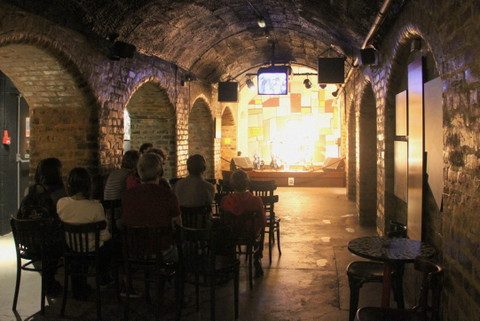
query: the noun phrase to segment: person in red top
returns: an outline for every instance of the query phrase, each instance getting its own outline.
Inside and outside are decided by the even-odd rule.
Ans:
[[[249,212],[254,211],[262,214],[262,218],[255,223],[255,228],[262,233],[266,223],[266,216],[263,203],[261,198],[250,193],[247,189],[249,185],[249,179],[246,173],[242,170],[235,170],[230,177],[230,186],[234,189],[234,193],[226,195],[221,202],[220,208],[225,211],[227,211],[235,215],[240,215],[245,212]],[[256,245],[258,249],[256,252],[254,263],[256,277],[262,276],[263,272],[261,264],[261,259],[263,255],[263,245],[261,241]]]
[[[142,183],[134,188],[125,191],[122,198],[123,224],[127,226],[172,227],[172,232],[174,224],[181,225],[181,220],[180,211],[177,198],[170,188],[164,185],[159,183],[163,174],[162,159],[154,153],[147,153],[141,156],[137,165],[137,170]],[[163,247],[165,259],[174,258],[175,254],[172,235],[167,235],[163,241]]]

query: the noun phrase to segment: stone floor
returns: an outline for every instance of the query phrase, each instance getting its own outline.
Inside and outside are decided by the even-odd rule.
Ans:
[[[297,320],[348,321],[348,299],[349,293],[345,270],[348,263],[355,258],[346,248],[348,240],[361,236],[375,234],[374,230],[359,227],[356,217],[354,204],[346,200],[344,188],[279,188],[278,193],[281,198],[276,211],[282,219],[281,234],[282,256],[274,249],[272,266],[268,265],[268,251],[263,261],[265,273],[264,278],[256,279],[253,290],[248,290],[245,267],[241,267],[239,320],[249,321],[260,320]],[[40,277],[35,273],[23,273],[17,314],[12,313],[11,308],[15,278],[15,256],[11,235],[0,237],[0,283],[3,289],[0,298],[0,320],[95,320],[95,310],[93,297],[87,302],[80,302],[70,299],[67,308],[67,316],[63,319],[59,317],[60,300],[50,300],[45,318],[38,314],[40,298]],[[209,295],[206,289],[201,291],[201,311],[195,311],[192,287],[187,285],[186,306],[182,312],[183,320],[209,320]],[[233,320],[233,285],[229,283],[217,290],[217,320]],[[116,302],[113,289],[103,289],[103,320],[122,320],[122,305]],[[379,305],[381,288],[379,284],[368,284],[361,290],[360,305]],[[152,308],[142,298],[133,300],[131,320],[153,320]],[[164,305],[165,311],[165,320],[172,320],[173,300],[167,298]]]

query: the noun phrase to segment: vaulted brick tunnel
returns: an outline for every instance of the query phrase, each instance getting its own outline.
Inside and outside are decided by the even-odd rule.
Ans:
[[[445,285],[443,291],[442,321],[464,321],[476,319],[480,313],[479,248],[480,169],[479,137],[480,53],[480,8],[475,1],[376,0],[372,1],[240,0],[223,1],[93,0],[54,1],[38,0],[5,0],[0,2],[0,71],[10,78],[30,107],[30,152],[32,170],[41,158],[53,156],[62,159],[65,173],[74,166],[84,166],[101,175],[120,165],[122,155],[123,111],[127,109],[131,119],[131,147],[136,148],[143,142],[150,142],[168,152],[166,178],[186,176],[186,160],[189,154],[202,153],[207,159],[207,177],[220,177],[220,168],[228,169],[228,161],[240,149],[246,156],[250,145],[258,144],[278,123],[258,119],[255,113],[273,113],[273,107],[291,115],[290,101],[279,102],[275,107],[256,104],[217,101],[218,81],[237,81],[243,89],[247,79],[255,79],[256,69],[273,64],[316,68],[318,57],[345,57],[345,82],[328,91],[318,89],[298,101],[298,115],[311,112],[306,105],[312,101],[324,115],[321,122],[323,142],[343,139],[330,152],[346,159],[346,195],[356,206],[352,219],[374,226],[379,235],[387,234],[390,220],[407,224],[415,237],[433,244],[438,252],[437,260],[445,266]],[[376,49],[376,56],[370,64],[359,57],[359,49],[371,47]],[[127,55],[114,46],[124,43],[135,46],[133,55]],[[4,146],[2,157],[15,161],[15,151]],[[326,124],[339,123],[340,134],[327,131]],[[13,209],[1,214],[5,223]],[[409,119],[409,105],[418,115]],[[433,135],[437,146],[430,145]]]
[[[98,123],[98,107],[87,85],[71,62],[62,57],[57,53],[38,44],[11,43],[0,45],[0,70],[10,78],[28,103],[30,111],[30,124],[31,128],[29,146],[32,174],[39,160],[48,157],[56,157],[62,160],[65,174],[74,166],[84,166],[96,172],[99,164]]]

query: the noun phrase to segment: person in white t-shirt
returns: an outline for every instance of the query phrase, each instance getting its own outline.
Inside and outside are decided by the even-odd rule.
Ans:
[[[68,196],[60,199],[57,204],[57,211],[60,221],[71,224],[82,224],[106,221],[103,207],[99,201],[90,199],[91,181],[90,177],[86,169],[78,167],[71,170],[68,179],[67,188]],[[111,236],[107,228],[100,232],[100,243],[101,273],[102,283],[109,283],[107,273],[112,253],[112,245],[104,242],[110,241]],[[85,299],[88,295],[89,290],[85,278],[77,277],[72,279],[72,285],[74,296],[78,299]],[[94,236],[89,237],[89,251],[93,251],[95,248]],[[67,239],[67,246],[69,245]]]

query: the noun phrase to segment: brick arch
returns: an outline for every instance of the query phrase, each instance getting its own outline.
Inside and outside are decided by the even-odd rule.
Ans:
[[[57,157],[62,161],[65,174],[74,166],[82,166],[91,169],[93,173],[97,173],[99,162],[98,124],[99,108],[93,94],[76,66],[64,53],[50,45],[38,41],[7,41],[3,39],[0,45],[0,70],[9,77],[24,97],[29,106],[29,112],[31,123],[30,152],[31,159],[30,168],[31,173],[40,159],[47,157]]]
[[[138,149],[142,143],[151,142],[157,148],[161,148],[167,155],[167,160],[164,169],[164,177],[169,178],[176,176],[176,117],[175,110],[167,94],[166,90],[157,83],[152,81],[148,81],[140,85],[131,95],[125,107],[129,114],[130,118],[131,141],[130,142],[131,148]]]
[[[222,168],[228,171],[229,167],[229,160],[236,155],[237,145],[237,128],[235,122],[235,120],[230,108],[227,106],[224,110],[222,115],[221,122],[221,158]]]
[[[214,163],[214,125],[212,115],[209,107],[205,99],[199,98],[194,103],[189,115],[188,126],[188,151],[189,155],[200,154],[204,156],[206,160],[207,168],[205,174],[205,178],[213,178],[215,172]]]
[[[348,139],[347,146],[347,190],[348,198],[353,201],[356,199],[356,160],[357,155],[356,136],[357,129],[356,118],[356,110],[355,105],[353,101],[349,101],[345,103],[350,107],[348,107],[347,130],[347,135]]]
[[[364,87],[361,96],[359,108],[357,127],[357,144],[356,148],[357,154],[357,183],[356,195],[359,218],[361,225],[375,225],[377,212],[377,125],[376,98],[371,83],[367,82]]]

